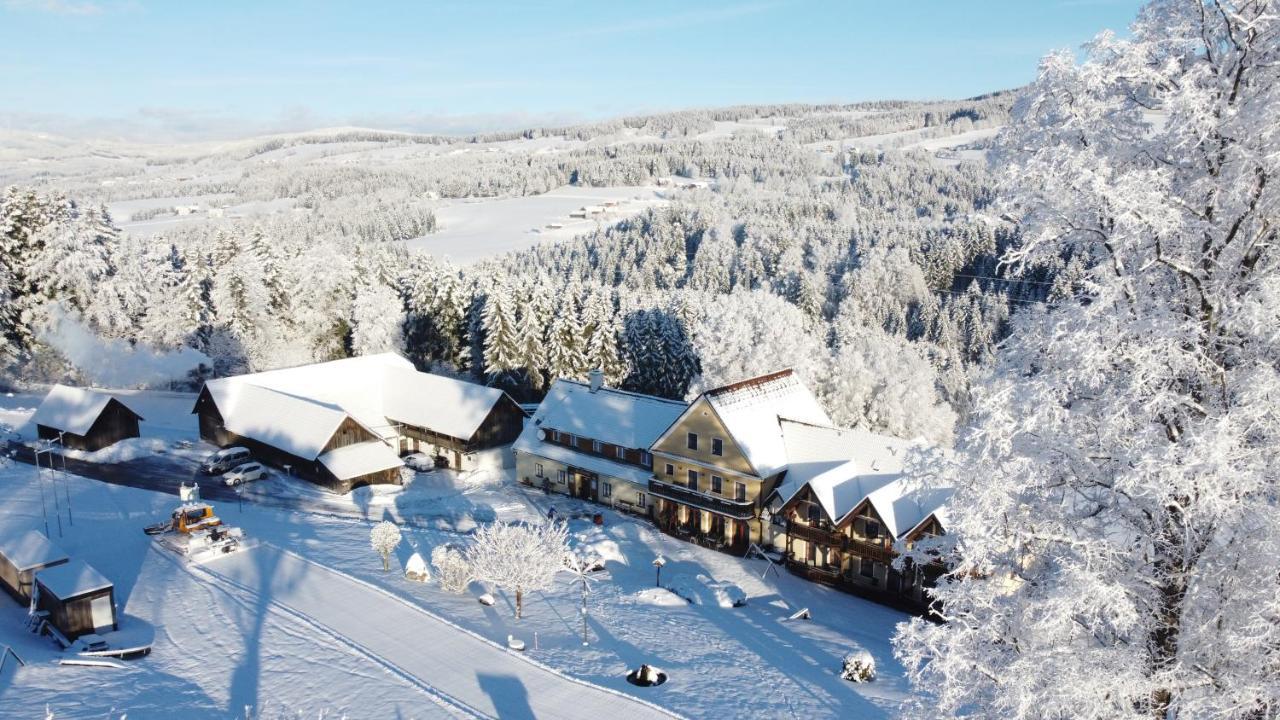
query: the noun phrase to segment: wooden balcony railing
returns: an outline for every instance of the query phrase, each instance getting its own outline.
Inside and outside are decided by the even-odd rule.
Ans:
[[[854,538],[840,532],[813,527],[788,520],[787,533],[796,538],[885,563],[891,563],[896,556],[891,545]]]
[[[711,511],[738,520],[748,520],[755,518],[754,501],[735,501],[691,490],[683,486],[651,478],[648,485],[652,495],[696,508]]]

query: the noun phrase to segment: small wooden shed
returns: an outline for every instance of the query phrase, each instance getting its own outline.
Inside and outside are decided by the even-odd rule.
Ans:
[[[38,437],[46,440],[60,439],[62,446],[70,449],[94,452],[124,439],[139,437],[139,421],[145,419],[114,396],[94,390],[60,385],[55,385],[39,406],[31,421],[36,427]]]
[[[19,602],[25,605],[30,602],[35,574],[43,569],[67,563],[69,559],[67,555],[43,534],[35,530],[0,534],[0,586]]]
[[[47,621],[70,641],[88,633],[103,633],[118,629],[116,616],[113,584],[90,565],[77,559],[37,572],[36,577],[36,609],[48,613]]]

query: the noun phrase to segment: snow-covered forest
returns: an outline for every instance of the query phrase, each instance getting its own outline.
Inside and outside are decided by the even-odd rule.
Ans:
[[[1053,262],[1032,278],[1006,279],[995,260],[1017,236],[986,215],[993,183],[984,165],[909,147],[909,140],[957,135],[1005,123],[1013,96],[1006,93],[966,101],[825,106],[753,106],[623,119],[584,126],[461,138],[349,130],[160,151],[144,148],[75,154],[60,150],[36,172],[11,165],[1,207],[0,283],[8,301],[3,327],[5,377],[12,383],[78,378],[54,325],[80,321],[103,339],[120,339],[155,350],[190,348],[208,356],[204,374],[222,375],[397,348],[425,368],[465,374],[535,400],[554,377],[579,377],[600,366],[610,384],[670,396],[784,367],[798,367],[841,423],[946,441],[967,404],[966,370],[989,360],[1013,309],[1050,298],[1066,267]],[[666,202],[563,242],[547,242],[463,267],[402,244],[437,229],[433,209],[453,200],[538,195],[565,187],[658,186]]]

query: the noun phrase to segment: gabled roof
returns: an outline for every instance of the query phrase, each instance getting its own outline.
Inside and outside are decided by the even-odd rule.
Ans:
[[[0,552],[17,571],[21,572],[67,561],[69,556],[43,534],[35,530],[19,531],[14,530],[0,534]]]
[[[658,438],[688,407],[685,402],[603,387],[592,393],[588,384],[566,379],[557,379],[541,403],[530,424],[545,429],[552,429],[628,448],[648,450]]]
[[[388,369],[413,369],[412,362],[394,353],[381,353],[295,367],[279,369],[221,379],[208,383],[249,384],[340,409],[383,438],[394,435],[393,429],[389,428],[384,411],[384,390]],[[227,411],[219,401],[219,408],[225,419]]]
[[[859,430],[844,429],[783,420],[781,425],[788,461],[787,471],[782,484],[777,491],[786,503],[807,484],[832,522],[839,522],[872,492],[899,479],[902,473],[903,458],[912,443]]]
[[[494,408],[507,394],[502,390],[439,375],[419,372],[411,368],[390,367],[385,370],[386,380],[383,385],[383,414],[387,419],[423,428],[464,441],[472,438]]]
[[[932,515],[946,527],[946,504],[954,493],[953,488],[924,488],[911,479],[904,478],[869,494],[867,499],[885,524],[886,528],[894,538],[899,538],[917,527]]]
[[[79,559],[73,559],[67,563],[51,567],[38,571],[36,577],[37,582],[59,599],[66,601],[89,593],[111,587],[112,583],[91,566]]]
[[[32,417],[31,423],[78,435],[85,435],[110,401],[114,399],[135,415],[142,419],[140,415],[113,395],[92,389],[75,387],[58,384],[52,388]]]
[[[346,446],[332,450],[319,456],[319,460],[338,480],[346,480],[393,468],[397,468],[403,465],[397,454],[391,447],[380,441],[367,441]]]
[[[951,488],[927,488],[906,474],[905,460],[909,450],[918,443],[864,431],[812,425],[783,420],[782,425],[789,461],[787,474],[776,492],[784,503],[789,502],[805,487],[809,487],[829,518],[836,524],[842,524],[865,502],[869,503],[894,539],[917,528],[932,515],[946,526],[947,502],[953,493]]]
[[[831,420],[813,395],[792,370],[789,369],[706,391],[701,396],[714,410],[758,476],[762,478],[772,476],[787,466],[787,458],[779,420],[786,419],[820,425],[831,425]]]
[[[236,434],[256,440],[307,460],[315,460],[349,414],[339,407],[292,395],[245,382],[240,378],[225,378],[206,382],[206,388],[217,405],[225,427]]]
[[[603,474],[642,484],[647,483],[650,471],[542,441],[538,432],[552,429],[632,449],[648,450],[662,433],[683,413],[687,406],[685,402],[603,387],[592,393],[588,384],[566,379],[557,379],[513,446],[515,450],[535,454]]]

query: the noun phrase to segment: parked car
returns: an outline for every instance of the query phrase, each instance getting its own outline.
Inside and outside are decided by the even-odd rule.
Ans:
[[[414,453],[402,458],[405,465],[411,469],[418,472],[428,472],[434,470],[436,466],[435,458],[422,453]]]
[[[205,459],[201,468],[204,473],[210,475],[216,475],[225,473],[241,465],[252,461],[252,455],[246,447],[233,446],[217,451]]]
[[[261,480],[267,477],[268,473],[265,467],[259,463],[255,462],[251,462],[239,466],[223,475],[223,482],[229,486],[235,486],[249,482]]]

